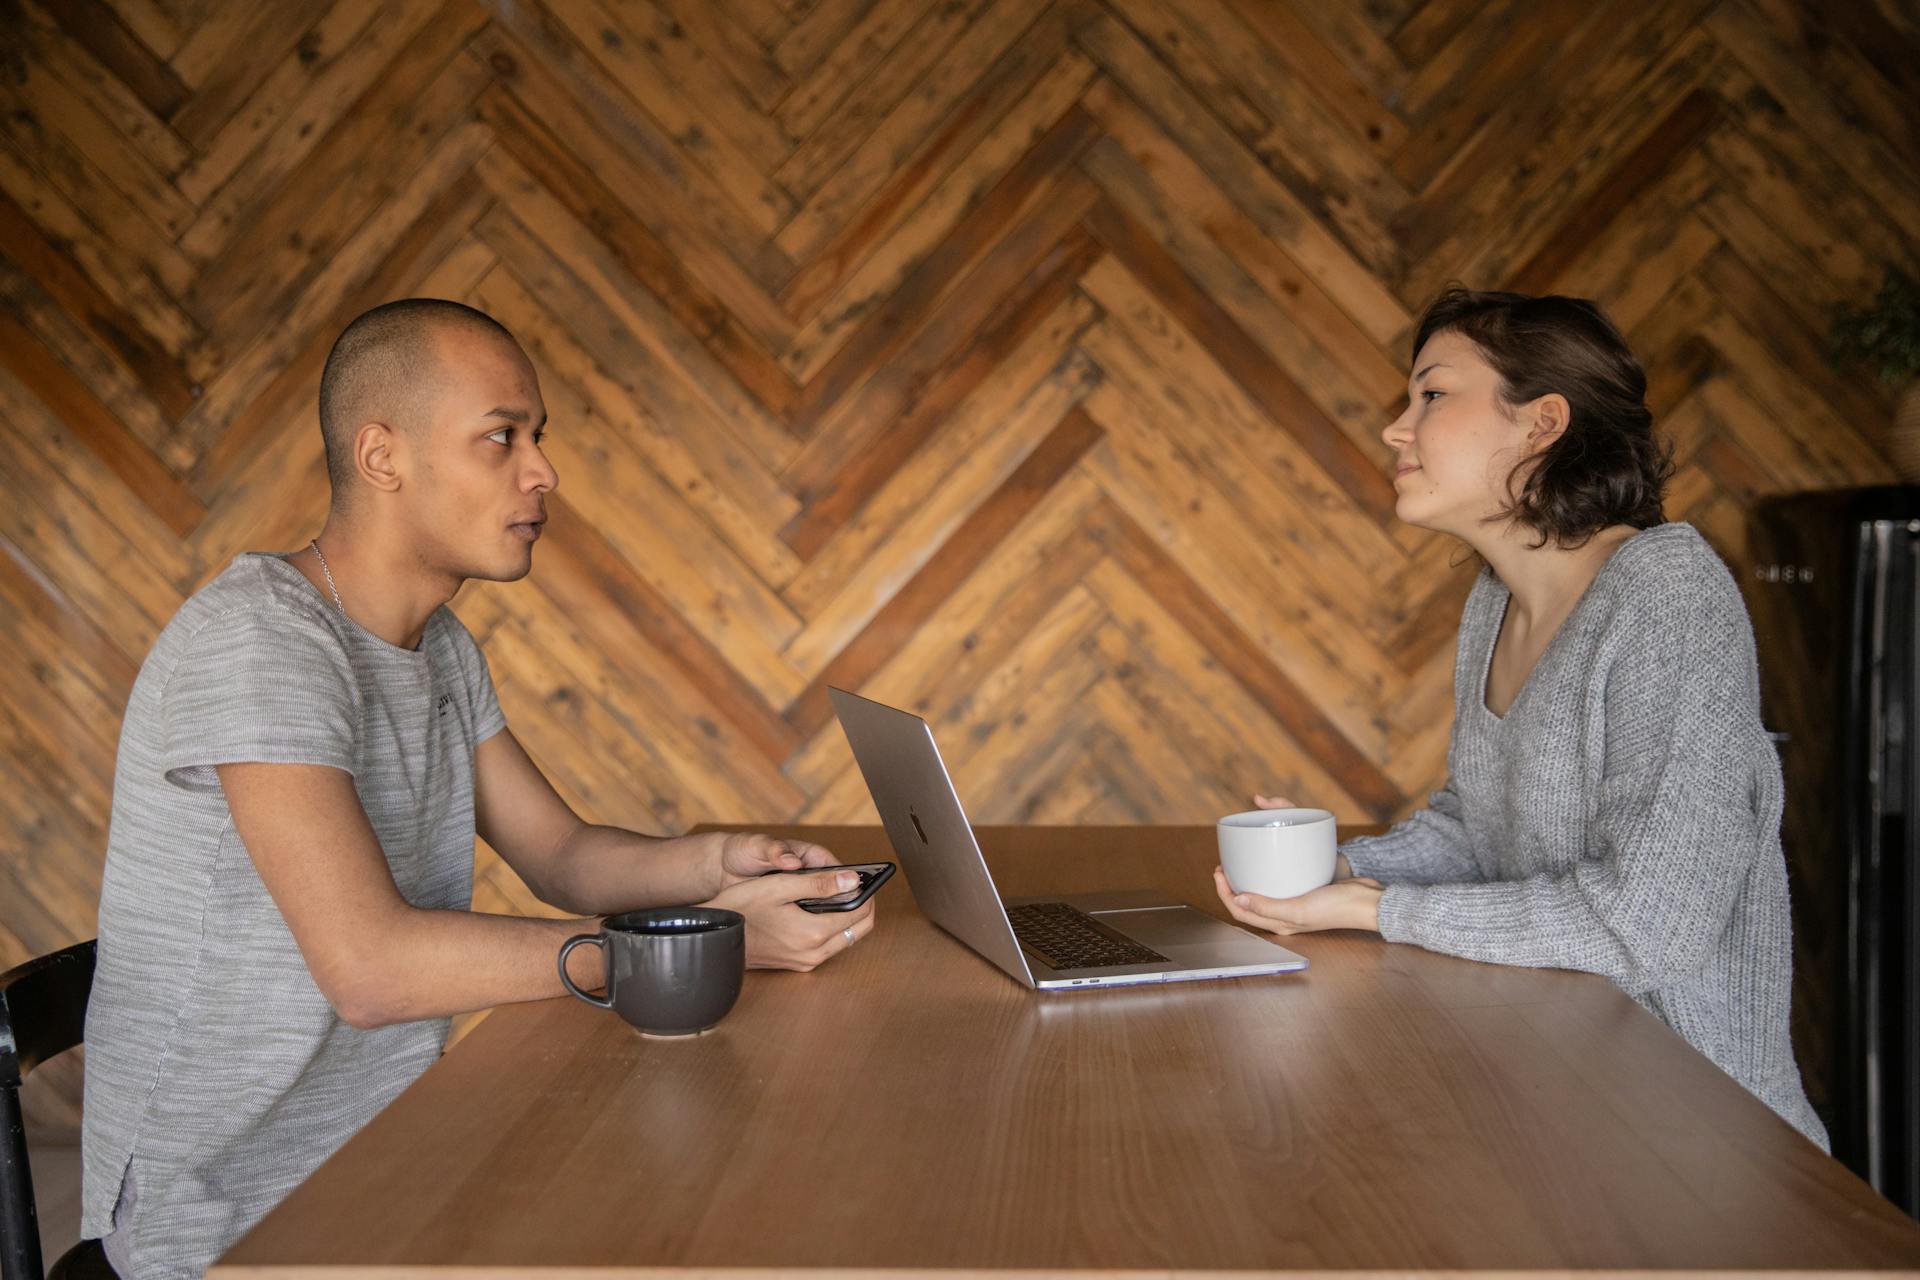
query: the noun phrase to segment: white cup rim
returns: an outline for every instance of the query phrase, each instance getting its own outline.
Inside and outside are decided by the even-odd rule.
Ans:
[[[1303,808],[1261,809],[1228,815],[1217,820],[1216,827],[1240,829],[1304,828],[1335,820],[1330,810]],[[1284,814],[1297,815],[1297,821],[1276,821],[1277,816]]]

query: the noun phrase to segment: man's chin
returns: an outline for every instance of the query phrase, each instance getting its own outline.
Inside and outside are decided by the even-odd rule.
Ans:
[[[470,565],[461,576],[465,579],[493,582],[516,582],[528,576],[532,569],[533,550],[531,546],[525,546],[514,552],[507,553],[486,564]]]

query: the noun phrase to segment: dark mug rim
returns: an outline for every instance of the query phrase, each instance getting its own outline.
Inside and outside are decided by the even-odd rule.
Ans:
[[[740,913],[722,908],[691,906],[648,908],[619,913],[604,918],[602,929],[607,933],[636,938],[661,937],[695,937],[744,928],[745,918]]]

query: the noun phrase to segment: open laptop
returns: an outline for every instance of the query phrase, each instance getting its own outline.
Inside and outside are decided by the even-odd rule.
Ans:
[[[1157,893],[1122,892],[1002,901],[926,722],[917,716],[833,687],[830,696],[898,859],[926,916],[1022,984],[1041,990],[1158,983],[1291,972],[1307,968],[1306,958]]]

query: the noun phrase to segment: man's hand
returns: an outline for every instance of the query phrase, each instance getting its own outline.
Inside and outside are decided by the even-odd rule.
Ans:
[[[778,838],[758,833],[724,833],[719,836],[718,857],[721,876],[720,885],[722,890],[772,871],[796,870],[804,867],[828,867],[837,865],[838,860],[824,847],[804,841]],[[797,896],[825,896],[802,894]]]
[[[792,904],[797,900],[831,896],[859,886],[856,872],[833,869],[830,861],[820,871],[808,874],[769,874],[735,880],[705,905],[735,910],[745,916],[748,967],[809,971],[848,948],[873,929],[874,906],[871,900],[852,912],[812,913]],[[826,850],[802,842],[771,841],[775,844],[796,846],[786,851],[804,859],[815,853],[826,857]],[[749,838],[766,842],[771,838],[757,835]],[[763,856],[764,851],[746,856]]]
[[[1291,899],[1278,899],[1233,891],[1221,867],[1215,866],[1214,880],[1218,896],[1236,921],[1281,935],[1336,929],[1360,929],[1378,932],[1378,903],[1385,889],[1381,882],[1365,877],[1339,879]]]

